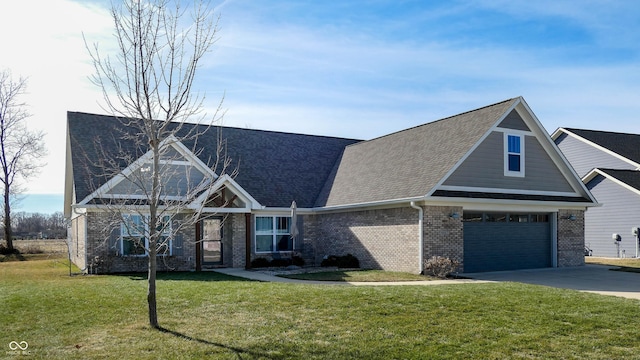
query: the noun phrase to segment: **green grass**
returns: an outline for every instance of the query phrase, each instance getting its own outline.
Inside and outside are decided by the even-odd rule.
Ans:
[[[348,271],[334,271],[318,272],[283,275],[278,275],[286,278],[306,280],[325,281],[363,282],[382,282],[405,281],[414,281],[437,280],[437,278],[401,272],[395,272],[376,270],[350,270]]]
[[[250,282],[216,273],[183,273],[161,274],[158,282],[159,320],[166,331],[161,332],[148,328],[146,316],[146,280],[140,275],[105,276],[68,276],[68,269],[62,259],[0,263],[0,358],[12,356],[7,345],[12,341],[28,341],[29,359],[205,359],[413,359],[432,358],[455,359],[467,358],[490,359],[638,359],[640,352],[639,301],[517,283],[460,284],[456,285],[367,287]]]
[[[640,259],[632,258],[621,258],[623,259],[615,258],[588,257],[585,257],[585,262],[588,264],[592,264],[607,265],[624,267],[631,268],[640,268]]]

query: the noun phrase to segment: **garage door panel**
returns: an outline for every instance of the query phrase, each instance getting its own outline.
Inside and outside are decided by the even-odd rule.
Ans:
[[[549,223],[481,222],[464,222],[464,272],[492,271],[551,267],[551,236]]]

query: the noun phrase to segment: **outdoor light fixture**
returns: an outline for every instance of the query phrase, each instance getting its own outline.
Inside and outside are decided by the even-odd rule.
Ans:
[[[576,220],[576,216],[573,214],[571,214],[565,217],[562,218],[565,219],[572,221],[575,221]]]
[[[458,212],[455,212],[451,214],[450,213],[449,217],[457,220],[457,218],[458,220],[460,216]]]

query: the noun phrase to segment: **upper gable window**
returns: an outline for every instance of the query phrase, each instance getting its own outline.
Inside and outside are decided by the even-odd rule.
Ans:
[[[509,176],[524,177],[525,172],[524,151],[524,135],[509,134],[505,132],[504,139],[504,175]]]

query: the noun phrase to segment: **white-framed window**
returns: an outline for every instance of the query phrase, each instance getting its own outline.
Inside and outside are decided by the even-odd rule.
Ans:
[[[255,249],[256,253],[279,252],[293,251],[294,247],[294,243],[290,234],[291,224],[291,218],[286,216],[256,216],[255,223]]]
[[[504,136],[504,175],[506,176],[525,177],[525,156],[524,135],[505,133]]]
[[[149,245],[149,216],[137,214],[125,214],[121,223],[120,242],[120,253],[124,256],[147,256]],[[165,216],[161,219],[161,223],[158,227],[158,231],[162,231],[157,243],[157,256],[167,255],[171,255],[172,251],[171,226],[171,220],[170,216]]]

